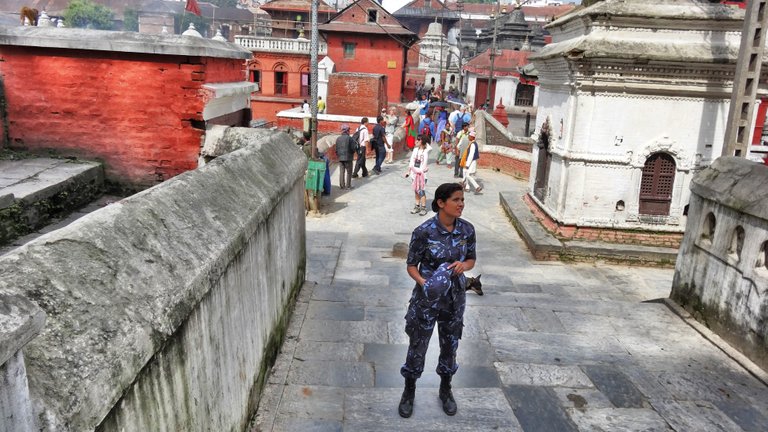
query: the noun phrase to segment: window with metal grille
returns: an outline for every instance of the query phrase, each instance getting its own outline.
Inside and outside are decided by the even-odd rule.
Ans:
[[[640,195],[639,210],[640,214],[649,215],[669,215],[669,212],[674,184],[676,166],[673,158],[669,155],[665,153],[657,153],[652,155],[647,159],[643,169],[640,187]]]

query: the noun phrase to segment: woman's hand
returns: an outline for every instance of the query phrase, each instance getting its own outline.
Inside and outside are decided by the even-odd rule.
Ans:
[[[455,262],[449,265],[447,269],[451,269],[453,274],[456,275],[462,274],[469,268],[466,268],[465,263],[460,261],[455,261]]]

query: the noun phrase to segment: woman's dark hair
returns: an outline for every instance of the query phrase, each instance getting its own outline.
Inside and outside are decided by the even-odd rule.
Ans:
[[[435,192],[434,198],[431,205],[432,211],[436,213],[439,211],[438,200],[447,201],[455,192],[464,190],[463,189],[462,185],[458,183],[446,183],[439,185]]]
[[[428,144],[428,142],[426,136],[422,134],[419,134],[416,138],[416,140],[420,140],[424,145]]]
[[[367,117],[363,117],[360,122],[361,124],[365,124],[369,122],[369,119]]]

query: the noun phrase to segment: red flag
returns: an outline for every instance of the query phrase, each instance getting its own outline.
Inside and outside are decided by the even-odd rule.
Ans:
[[[198,16],[201,16],[201,11],[199,6],[196,0],[187,0],[185,8],[185,10],[190,12]]]

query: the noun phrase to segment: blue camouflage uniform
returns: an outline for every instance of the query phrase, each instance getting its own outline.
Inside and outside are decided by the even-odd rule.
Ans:
[[[444,294],[438,300],[417,284],[414,288],[405,317],[406,323],[406,333],[410,339],[406,360],[400,371],[403,377],[417,379],[423,372],[426,354],[435,323],[438,325],[440,352],[436,373],[441,376],[452,376],[458,369],[456,354],[463,327],[463,316],[465,308],[465,275],[452,276],[445,268],[449,263],[476,259],[476,241],[474,225],[460,218],[456,219],[453,231],[449,231],[441,225],[437,215],[422,224],[413,231],[407,259],[407,266],[418,266],[420,274],[432,284],[446,286]]]

